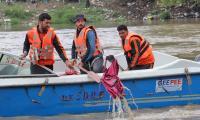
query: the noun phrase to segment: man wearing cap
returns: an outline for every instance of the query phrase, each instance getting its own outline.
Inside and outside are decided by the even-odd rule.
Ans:
[[[53,28],[50,27],[51,17],[48,13],[43,13],[39,15],[39,18],[37,27],[33,27],[32,29],[27,32],[26,37],[24,42],[23,53],[21,56],[21,59],[24,59],[28,54],[29,52],[29,56],[31,61],[31,73],[34,74],[48,74],[47,71],[45,71],[40,67],[37,65],[41,65],[53,70],[53,65],[55,61],[54,58],[54,47],[58,53],[60,57],[66,65],[68,67],[72,68],[72,66],[67,57],[64,49],[60,42],[58,37],[53,29]]]
[[[76,27],[76,31],[72,46],[72,59],[76,59],[80,58],[81,60],[80,65],[86,69],[90,71],[93,71],[98,73],[102,72],[103,66],[103,54],[100,45],[98,36],[94,27],[92,26],[87,26],[85,25],[86,21],[86,18],[81,14],[75,16],[74,22]],[[82,73],[84,73],[83,70]]]

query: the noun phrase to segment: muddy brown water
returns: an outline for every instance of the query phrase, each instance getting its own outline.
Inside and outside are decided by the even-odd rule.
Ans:
[[[142,35],[150,42],[154,50],[162,52],[182,58],[193,60],[196,55],[200,54],[200,19],[191,19],[193,20],[172,21],[161,23],[154,22],[149,24],[148,22],[143,24],[137,25],[135,23],[128,26],[129,30]],[[172,107],[156,109],[139,109],[138,111],[134,111],[135,115],[135,120],[200,120],[200,105],[189,105],[191,106],[176,107]],[[5,52],[11,53],[16,55],[20,55],[22,53],[23,45],[27,27],[23,28],[21,32],[19,28],[7,28],[6,29],[1,28],[0,37],[0,51]],[[121,52],[120,42],[118,34],[116,30],[116,26],[112,27],[108,27],[104,26],[105,27],[98,27],[97,31],[101,40],[102,46],[104,47],[104,51],[105,55],[113,54],[117,54]],[[0,118],[0,120],[61,120],[104,120],[107,113],[91,113],[93,114],[73,115],[61,115],[45,117],[35,116],[18,117],[6,118]],[[68,55],[70,55],[70,51],[71,45],[75,30],[73,29],[61,29],[56,31],[62,44],[67,51]],[[18,31],[12,31],[16,29]]]

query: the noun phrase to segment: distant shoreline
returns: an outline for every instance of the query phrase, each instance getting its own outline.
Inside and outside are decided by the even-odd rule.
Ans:
[[[127,27],[135,26],[133,27],[142,26],[146,26],[157,25],[176,24],[174,25],[178,24],[182,24],[180,25],[187,24],[195,24],[199,25],[200,23],[200,18],[192,18],[190,19],[171,19],[163,21],[157,20],[159,21],[155,20],[151,21],[152,20],[144,21],[136,21],[129,23],[125,23],[129,26]],[[30,26],[26,24],[15,24],[13,25],[9,23],[5,24],[0,25],[0,32],[13,31],[24,31],[28,30],[34,26],[35,25],[31,26]],[[69,25],[65,24],[51,24],[52,27],[56,30],[70,29],[74,29],[75,27],[75,25],[73,24]],[[108,22],[105,24],[100,24],[90,23],[92,24],[88,23],[91,25],[93,25],[97,28],[114,28],[112,27],[116,28],[119,24],[120,23],[108,23]]]
[[[125,2],[118,0],[111,0],[107,1],[103,0],[91,0],[90,6],[86,6],[86,0],[80,0],[83,2],[79,3],[70,2],[63,4],[63,2],[51,1],[47,3],[40,2],[36,3],[26,2],[16,2],[9,5],[4,2],[0,3],[0,25],[6,24],[17,25],[27,26],[25,27],[33,26],[37,24],[37,19],[39,14],[43,12],[48,12],[52,17],[52,24],[58,24],[68,26],[74,26],[73,19],[75,15],[80,13],[85,14],[88,20],[87,20],[89,24],[100,25],[105,26],[111,24],[130,24],[139,23],[136,21],[142,21],[143,23],[147,22],[162,21],[166,19],[181,19],[200,18],[200,2],[194,2],[197,0],[192,0],[188,3],[181,3],[182,4],[174,3],[165,3],[166,0],[162,0],[163,3],[159,3],[149,2],[145,2],[146,0],[142,1],[138,0],[135,0],[135,2],[131,2],[131,0],[127,0]],[[176,1],[181,1],[179,0],[173,0]]]

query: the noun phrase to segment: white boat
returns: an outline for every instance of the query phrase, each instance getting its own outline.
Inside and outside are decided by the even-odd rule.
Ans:
[[[62,114],[64,113],[69,114],[76,114],[96,112],[106,112],[108,109],[109,95],[101,84],[97,83],[86,75],[63,75],[66,68],[64,64],[61,60],[57,60],[54,66],[55,72],[45,68],[42,68],[50,73],[48,74],[31,74],[30,69],[30,62],[27,60],[23,66],[18,65],[20,62],[18,57],[5,53],[0,53],[0,116],[18,116],[37,115],[44,116]],[[184,59],[180,59],[176,57],[162,53],[154,51],[154,53],[156,60],[154,69],[130,71],[120,71],[119,76],[125,86],[129,88],[133,94],[133,98],[126,92],[126,97],[129,103],[129,105],[133,110],[135,107],[131,101],[134,99],[139,108],[156,108],[177,105],[200,104],[200,63],[193,61]],[[124,55],[122,54],[115,56],[121,66],[125,69],[127,66]],[[102,76],[102,73],[97,75]]]

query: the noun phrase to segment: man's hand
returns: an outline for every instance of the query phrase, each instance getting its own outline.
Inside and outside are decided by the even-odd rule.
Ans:
[[[71,59],[71,61],[70,61],[72,65],[76,65],[77,64],[77,60],[75,59]]]
[[[83,66],[84,64],[78,59],[72,59],[71,62],[72,65],[75,66]]]
[[[75,69],[77,68],[75,68],[77,64],[77,63],[76,59],[71,59],[73,60],[68,61],[70,60],[66,60],[65,65],[66,63],[67,68],[65,72],[65,74],[70,75],[80,74],[80,72]]]
[[[20,55],[19,59],[22,60],[24,60],[26,58],[27,54],[27,52],[25,52],[21,55]]]
[[[70,68],[71,69],[73,69],[73,64],[68,60],[65,61],[66,66]]]
[[[78,65],[79,66],[83,66],[84,65],[83,62],[80,61]]]

